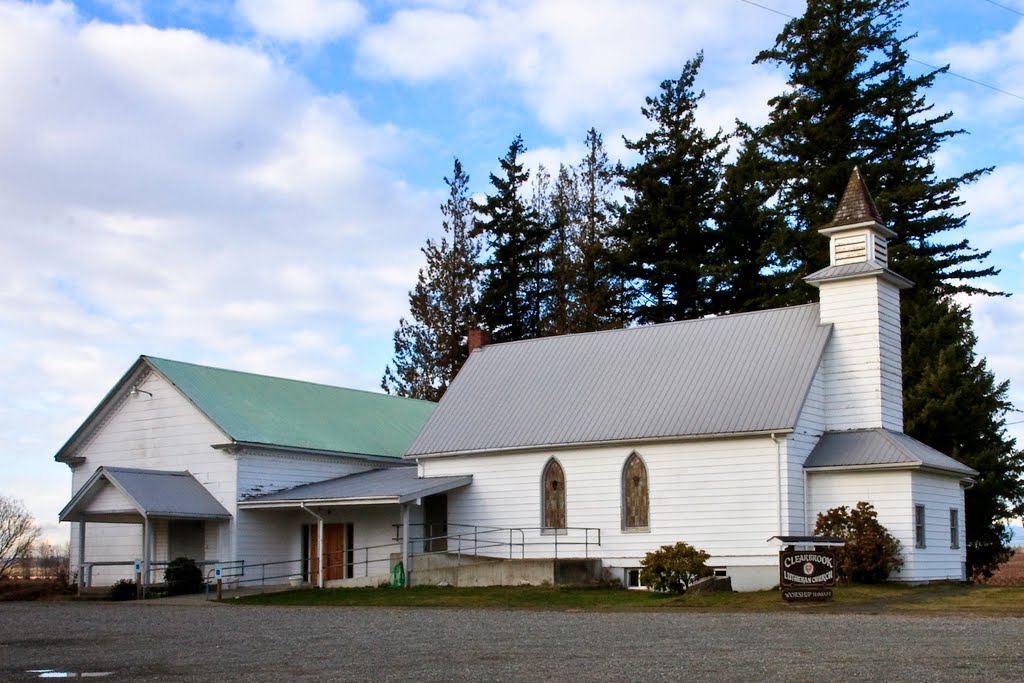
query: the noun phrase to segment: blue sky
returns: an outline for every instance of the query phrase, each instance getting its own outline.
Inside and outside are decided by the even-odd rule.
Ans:
[[[715,2],[513,2],[302,0],[191,0],[28,3],[0,0],[0,396],[0,492],[21,497],[50,530],[71,491],[68,470],[51,456],[140,353],[374,390],[392,350],[390,340],[421,261],[420,246],[441,231],[439,209],[454,156],[461,158],[478,194],[516,133],[524,135],[529,165],[577,162],[588,127],[601,131],[614,158],[626,159],[621,137],[637,138],[646,128],[639,106],[700,49],[706,53],[699,85],[708,92],[700,116],[705,127],[730,129],[734,118],[763,122],[767,99],[783,89],[785,74],[751,62],[758,50],[770,46],[786,17],[738,0]],[[903,20],[913,57],[1015,94],[1010,96],[951,76],[942,77],[930,95],[938,110],[954,110],[953,125],[971,132],[945,145],[937,159],[943,177],[986,165],[997,170],[962,194],[971,215],[967,235],[1003,273],[986,284],[1018,296],[971,299],[981,350],[1000,379],[1011,379],[1015,402],[1024,408],[1024,201],[1024,0],[931,0],[912,3]],[[757,3],[791,16],[802,12],[802,2],[761,0]],[[1013,433],[1024,437],[1024,414],[1018,414]]]

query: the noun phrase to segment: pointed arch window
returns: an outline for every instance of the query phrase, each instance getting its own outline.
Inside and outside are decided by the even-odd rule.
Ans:
[[[566,529],[566,500],[564,471],[557,459],[551,458],[545,466],[542,477],[542,526],[546,528],[559,529]]]
[[[626,460],[622,473],[622,526],[624,530],[649,530],[649,503],[648,474],[646,466],[640,455],[634,452]]]

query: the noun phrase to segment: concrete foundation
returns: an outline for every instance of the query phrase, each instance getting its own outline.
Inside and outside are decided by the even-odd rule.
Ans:
[[[446,585],[462,587],[575,584],[593,583],[601,577],[601,561],[596,559],[505,559],[447,554],[415,555],[411,560],[410,585]],[[396,553],[392,558],[392,567],[401,559]]]

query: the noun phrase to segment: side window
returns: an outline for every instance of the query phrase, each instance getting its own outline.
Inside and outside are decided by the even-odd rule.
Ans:
[[[925,523],[925,505],[915,505],[914,511],[915,513],[915,546],[918,548],[926,548]]]
[[[959,541],[960,537],[959,510],[955,508],[951,508],[949,511],[950,535],[950,548],[957,549],[961,546]]]
[[[648,474],[646,466],[642,458],[635,451],[627,459],[623,468],[622,477],[622,529],[627,530],[649,529],[649,503]]]
[[[557,459],[551,457],[544,469],[542,479],[542,526],[546,528],[562,529],[566,528],[566,500],[564,471]]]

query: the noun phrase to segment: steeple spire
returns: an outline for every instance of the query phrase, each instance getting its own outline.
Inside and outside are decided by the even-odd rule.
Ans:
[[[859,170],[859,166],[855,166],[832,221],[821,229],[834,228],[868,223],[883,224],[881,217],[868,190]]]

